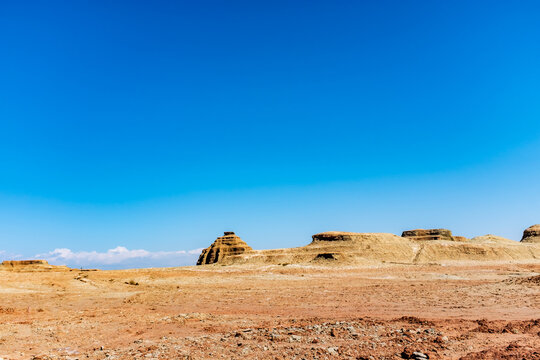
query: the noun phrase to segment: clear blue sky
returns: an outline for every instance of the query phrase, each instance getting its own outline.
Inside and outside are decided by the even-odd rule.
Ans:
[[[234,230],[256,249],[304,245],[315,232],[330,230],[401,233],[405,228],[446,227],[461,235],[472,236],[493,233],[518,240],[524,228],[540,221],[540,6],[537,1],[170,1],[7,1],[0,2],[0,252],[0,258],[32,257],[67,248],[71,253],[52,261],[92,266],[129,266],[189,263],[196,255],[176,256],[170,252],[207,247],[223,230]],[[100,263],[117,246],[148,251],[152,255],[131,257],[122,264]],[[158,252],[168,259],[161,262]]]

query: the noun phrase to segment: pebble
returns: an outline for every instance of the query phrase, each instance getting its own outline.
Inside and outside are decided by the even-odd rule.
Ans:
[[[336,347],[329,347],[328,349],[327,347],[327,352],[331,355],[332,355],[336,356],[339,355],[338,350],[340,348]]]

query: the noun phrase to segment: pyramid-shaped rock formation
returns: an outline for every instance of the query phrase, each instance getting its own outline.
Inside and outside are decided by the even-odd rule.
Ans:
[[[247,251],[251,251],[253,249],[233,232],[224,232],[224,236],[218,237],[211,246],[203,250],[197,262],[197,265],[212,264],[218,262],[227,256],[243,254]]]
[[[530,227],[525,230],[522,237],[521,242],[526,243],[540,243],[540,224],[538,224]]]
[[[412,240],[438,240],[455,241],[451,231],[446,229],[418,229],[414,230],[410,230],[402,232],[402,237],[408,238]]]

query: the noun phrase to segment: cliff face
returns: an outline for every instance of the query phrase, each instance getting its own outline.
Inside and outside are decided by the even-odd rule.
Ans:
[[[312,238],[313,242],[326,241],[351,241],[358,237],[359,234],[355,233],[347,232],[329,231],[331,232],[325,232],[316,234],[312,236]]]
[[[238,255],[242,254],[247,251],[251,251],[253,249],[233,232],[225,232],[223,236],[217,238],[211,246],[203,250],[197,262],[197,265],[211,264],[216,263],[223,259],[225,256]]]
[[[454,241],[451,231],[446,229],[418,229],[414,230],[410,230],[402,232],[402,237],[410,238],[412,240],[439,240]]]
[[[530,227],[525,230],[522,238],[521,242],[528,243],[540,243],[540,224],[538,224]]]
[[[2,262],[2,266],[13,266],[11,267],[19,266],[40,265],[49,265],[47,261],[45,260],[7,260],[9,261],[4,261]]]

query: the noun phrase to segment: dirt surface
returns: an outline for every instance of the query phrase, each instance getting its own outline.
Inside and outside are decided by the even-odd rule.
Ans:
[[[384,265],[360,268],[319,266],[212,266],[114,271],[0,272],[0,359],[318,359],[540,359],[540,264],[531,264],[451,265]]]

